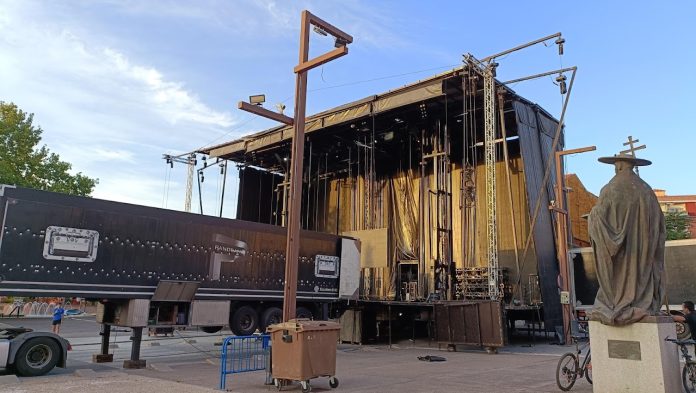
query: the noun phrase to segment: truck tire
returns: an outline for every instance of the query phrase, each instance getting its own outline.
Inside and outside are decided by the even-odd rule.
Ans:
[[[259,316],[255,309],[247,305],[237,308],[232,315],[230,321],[230,328],[236,336],[245,336],[253,334],[259,326]]]
[[[213,334],[218,332],[222,330],[223,326],[204,326],[199,328],[204,332],[209,334]]]
[[[16,354],[14,362],[14,370],[21,376],[30,377],[43,375],[51,371],[59,362],[61,355],[61,350],[60,346],[54,339],[46,337],[36,337],[24,342]]]
[[[312,319],[313,316],[311,311],[308,309],[304,307],[297,307],[296,312],[296,318],[301,319]]]
[[[262,321],[262,325],[264,329],[271,325],[283,322],[282,321],[283,313],[281,309],[277,307],[269,307],[263,312],[261,320]]]

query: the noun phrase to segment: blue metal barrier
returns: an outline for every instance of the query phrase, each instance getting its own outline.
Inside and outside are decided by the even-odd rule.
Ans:
[[[270,335],[251,335],[249,336],[235,336],[227,337],[223,342],[221,352],[220,389],[225,391],[227,375],[252,371],[266,370],[270,348]]]

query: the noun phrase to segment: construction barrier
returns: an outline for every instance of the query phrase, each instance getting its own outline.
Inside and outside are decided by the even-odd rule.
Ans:
[[[251,335],[249,336],[235,336],[227,337],[223,342],[221,352],[220,389],[225,391],[227,375],[253,371],[266,370],[268,363],[268,359],[270,352],[270,335]]]

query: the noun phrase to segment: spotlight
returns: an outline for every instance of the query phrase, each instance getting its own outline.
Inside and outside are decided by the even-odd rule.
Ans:
[[[489,64],[489,68],[492,76],[495,77],[496,77],[496,70],[499,65],[500,64],[494,61]]]
[[[258,95],[253,95],[249,97],[249,103],[253,104],[254,105],[262,106],[266,99],[265,98],[265,94],[262,94]]]
[[[283,113],[286,108],[285,104],[281,103],[277,104],[276,103],[276,108],[280,114],[284,114]]]
[[[559,37],[555,42],[558,46],[558,51],[559,55],[563,55],[564,53],[564,47],[565,39],[561,37]]]
[[[324,36],[328,36],[328,33],[320,27],[318,26],[314,26],[313,28],[314,32],[320,35]]]
[[[566,94],[567,90],[566,83],[566,76],[562,74],[561,74],[556,78],[556,82],[559,82],[560,92],[562,95]]]

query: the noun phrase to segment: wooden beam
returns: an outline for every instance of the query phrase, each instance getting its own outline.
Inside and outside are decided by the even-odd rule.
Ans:
[[[274,112],[257,105],[253,105],[246,102],[241,101],[237,104],[239,109],[273,120],[274,120],[287,125],[293,125],[294,123],[293,118],[284,115],[280,113]]]
[[[305,11],[308,18],[308,22],[313,25],[318,26],[329,34],[344,41],[348,44],[353,42],[353,37],[313,14],[308,11]]]
[[[348,46],[342,46],[327,53],[314,58],[310,60],[297,65],[294,69],[295,73],[305,72],[309,70],[324,64],[335,59],[343,56],[348,53]]]

